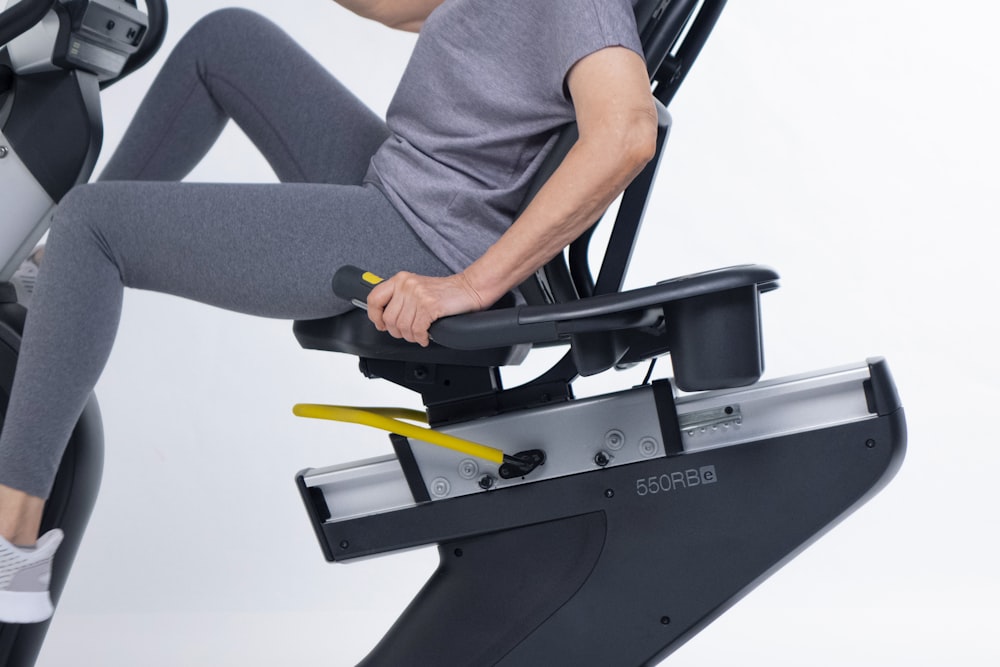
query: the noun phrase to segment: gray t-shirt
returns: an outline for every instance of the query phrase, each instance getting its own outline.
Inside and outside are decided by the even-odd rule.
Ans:
[[[631,0],[445,0],[427,19],[386,117],[392,135],[374,156],[366,180],[379,186],[427,245],[455,272],[463,269],[484,253],[512,223],[535,173],[555,141],[557,131],[576,117],[565,87],[566,74],[579,59],[608,46],[624,46],[642,54]]]

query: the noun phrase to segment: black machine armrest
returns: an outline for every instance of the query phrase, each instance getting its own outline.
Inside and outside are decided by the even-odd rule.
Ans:
[[[580,299],[573,302],[549,305],[521,306],[443,318],[431,326],[430,333],[435,342],[449,348],[470,350],[528,343],[537,344],[552,342],[575,334],[643,328],[655,325],[664,315],[664,307],[670,303],[752,287],[759,293],[777,287],[778,274],[768,267],[746,265],[716,270],[668,280],[655,285],[622,292]]]
[[[743,265],[680,277],[643,288],[585,298],[561,304],[507,307],[444,318],[434,323],[429,330],[434,343],[427,349],[393,339],[375,345],[368,337],[377,333],[365,317],[356,318],[349,331],[315,336],[324,342],[310,345],[369,357],[429,362],[441,358],[471,365],[498,365],[491,352],[502,351],[501,357],[528,346],[568,342],[577,368],[582,376],[600,372],[622,361],[632,364],[670,351],[677,385],[685,391],[740,386],[757,381],[764,370],[758,296],[777,287],[778,274],[767,266]],[[343,267],[333,282],[337,295],[363,305],[369,290],[379,279],[354,267]],[[307,327],[316,323],[298,323],[296,332],[302,342],[306,342]],[[361,336],[364,344],[346,345],[353,336]],[[343,317],[328,319],[339,326],[347,323]]]

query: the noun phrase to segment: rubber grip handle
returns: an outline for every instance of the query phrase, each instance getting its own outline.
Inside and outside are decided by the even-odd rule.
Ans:
[[[336,271],[332,283],[333,292],[336,296],[349,300],[355,305],[361,308],[367,309],[367,298],[373,287],[380,283],[383,279],[376,275],[351,265],[345,265]]]

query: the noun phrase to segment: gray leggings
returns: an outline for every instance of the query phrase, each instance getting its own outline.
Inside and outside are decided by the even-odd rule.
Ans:
[[[376,187],[361,184],[371,156],[389,135],[386,125],[276,26],[246,10],[222,10],[203,19],[177,44],[98,183],[73,189],[62,201],[52,227],[27,323],[0,443],[0,483],[46,498],[69,436],[108,358],[119,321],[124,286],[159,291],[250,314],[287,319],[321,318],[342,313],[351,306],[331,295],[330,282],[336,268],[349,262],[387,276],[404,269],[427,275],[446,275],[451,272],[430,252]],[[179,183],[212,146],[231,117],[264,154],[282,183],[246,185]]]

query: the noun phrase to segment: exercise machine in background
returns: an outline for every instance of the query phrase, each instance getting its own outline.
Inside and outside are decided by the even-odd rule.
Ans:
[[[74,186],[90,179],[101,147],[103,132],[99,92],[149,61],[162,42],[166,26],[165,0],[145,0],[146,12],[139,11],[134,0],[12,0],[0,15],[0,418],[4,415],[13,379],[26,311],[9,279],[48,228],[57,202]],[[75,428],[61,464],[42,521],[42,532],[59,526],[66,536],[55,558],[50,588],[53,600],[57,604],[97,496],[103,465],[103,435],[99,407],[93,395]],[[36,660],[50,622],[26,625],[0,624],[0,666],[29,667]]]

